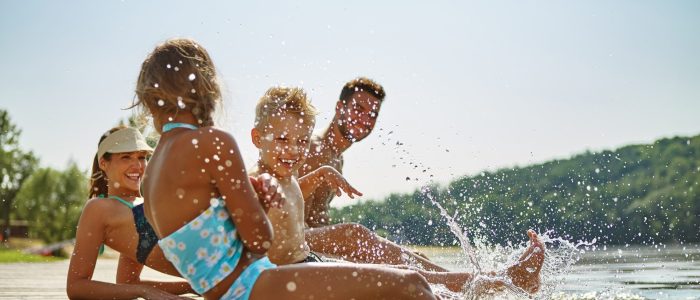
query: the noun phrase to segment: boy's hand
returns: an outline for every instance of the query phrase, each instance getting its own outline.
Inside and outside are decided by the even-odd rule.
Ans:
[[[362,196],[362,193],[357,190],[349,184],[345,178],[335,169],[329,166],[324,166],[316,170],[320,173],[318,178],[322,181],[327,183],[335,192],[336,196],[341,196],[342,192],[345,192],[350,198],[354,199],[354,196]]]
[[[271,207],[281,208],[285,202],[284,195],[280,191],[279,186],[276,179],[267,173],[263,173],[255,177],[250,177],[251,183],[258,196],[258,198],[266,213]]]

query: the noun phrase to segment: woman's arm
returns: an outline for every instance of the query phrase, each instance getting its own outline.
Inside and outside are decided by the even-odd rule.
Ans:
[[[70,262],[67,277],[66,293],[70,299],[96,299],[100,298],[119,299],[131,299],[139,297],[150,298],[160,297],[166,299],[180,299],[176,296],[170,295],[149,286],[140,285],[114,284],[92,280],[99,250],[104,241],[105,223],[104,204],[90,199],[83,209],[78,225],[74,250]]]
[[[177,281],[173,282],[141,280],[140,275],[143,269],[144,265],[141,264],[123,255],[120,255],[118,264],[116,282],[126,284],[140,284],[150,286],[172,294],[179,295],[191,293],[195,294],[194,290],[191,287],[186,281]]]
[[[362,194],[349,184],[345,178],[335,169],[329,166],[323,166],[298,179],[299,185],[302,191],[302,194],[305,199],[309,197],[323,182],[327,183],[335,192],[336,196],[340,196],[343,191],[352,199],[355,195],[362,196]]]
[[[235,140],[231,135],[223,131],[214,129],[211,136],[212,141],[200,144],[210,156],[216,155],[221,163],[217,164],[207,164],[203,166],[211,177],[217,189],[226,202],[226,207],[230,213],[243,243],[248,250],[254,253],[263,254],[268,250],[273,239],[273,232],[271,224],[259,200],[256,192],[252,186]]]

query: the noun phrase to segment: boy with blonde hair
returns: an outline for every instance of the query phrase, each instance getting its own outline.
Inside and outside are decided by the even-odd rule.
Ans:
[[[300,87],[271,87],[260,100],[256,107],[255,125],[251,132],[252,141],[259,150],[259,158],[255,170],[249,173],[269,173],[275,177],[286,200],[282,207],[269,209],[268,216],[273,224],[274,238],[267,254],[272,262],[278,264],[288,264],[307,261],[317,261],[314,256],[309,256],[310,251],[304,237],[304,196],[315,190],[322,181],[336,190],[337,195],[343,190],[351,197],[361,194],[351,186],[334,168],[327,166],[321,167],[301,178],[298,178],[298,170],[303,164],[308,154],[310,144],[309,142],[315,123],[316,109],[310,102],[306,94]]]

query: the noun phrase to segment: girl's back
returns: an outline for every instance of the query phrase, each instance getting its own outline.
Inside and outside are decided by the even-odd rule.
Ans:
[[[220,194],[212,183],[212,173],[211,167],[214,163],[212,157],[217,154],[213,142],[214,128],[203,128],[192,130],[180,128],[164,133],[149,163],[144,180],[144,191],[146,215],[159,236],[163,237],[168,235],[176,230],[185,223],[194,218],[209,207],[211,198],[219,198]]]

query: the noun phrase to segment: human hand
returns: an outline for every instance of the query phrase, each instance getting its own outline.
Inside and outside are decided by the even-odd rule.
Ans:
[[[277,208],[281,208],[286,200],[281,192],[279,185],[276,179],[267,173],[263,173],[255,177],[250,177],[251,184],[256,192],[261,205],[266,212],[273,207]]]
[[[354,196],[362,196],[362,193],[357,190],[349,184],[345,178],[335,168],[328,166],[324,166],[318,169],[319,179],[324,182],[328,184],[335,192],[336,196],[341,196],[344,191],[350,198],[354,199]]]

